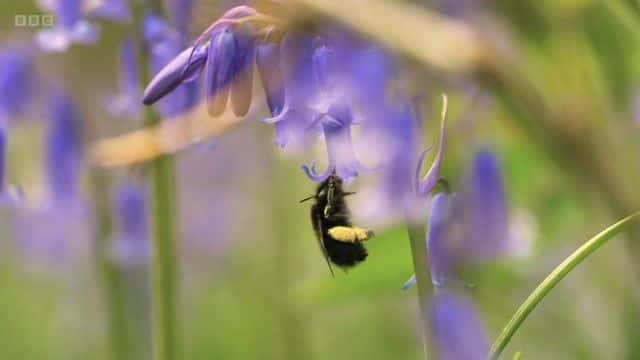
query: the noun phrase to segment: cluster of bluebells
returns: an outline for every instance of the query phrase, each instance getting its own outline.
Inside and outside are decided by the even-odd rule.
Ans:
[[[356,36],[337,26],[314,26],[314,30],[292,29],[281,26],[283,22],[247,6],[238,6],[226,12],[197,38],[194,44],[178,54],[156,74],[143,93],[143,104],[151,105],[203,79],[204,100],[211,115],[220,115],[229,107],[236,116],[245,116],[251,107],[254,72],[255,67],[263,86],[271,116],[262,121],[275,126],[275,144],[284,149],[301,150],[315,137],[322,134],[326,143],[327,155],[326,168],[320,172],[315,163],[302,168],[312,181],[321,182],[334,172],[347,182],[363,172],[374,170],[379,179],[375,199],[367,208],[374,217],[398,208],[398,213],[415,201],[416,190],[425,196],[435,184],[438,176],[437,169],[430,171],[424,180],[419,179],[419,119],[401,91],[391,92],[395,71],[391,58],[385,50]],[[357,128],[361,130],[355,145],[352,132]],[[361,161],[365,157],[371,163],[366,165]],[[362,149],[362,154],[356,156],[356,149]],[[439,159],[433,166],[439,167]]]

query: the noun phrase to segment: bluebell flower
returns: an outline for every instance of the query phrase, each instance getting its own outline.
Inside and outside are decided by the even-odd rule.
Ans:
[[[436,293],[430,306],[430,323],[431,333],[441,360],[486,360],[489,350],[489,343],[484,329],[472,304],[463,298],[454,296],[444,289]]]
[[[78,193],[82,167],[82,152],[79,116],[70,95],[63,90],[58,90],[50,97],[49,120],[46,136],[45,155],[45,166],[51,199],[54,204],[67,204],[74,201]]]
[[[139,74],[135,45],[132,39],[125,39],[122,44],[120,50],[120,81],[119,85],[120,89],[119,93],[109,97],[105,105],[106,110],[113,116],[118,118],[122,117],[134,119],[139,118],[141,111],[141,106],[139,100],[141,91],[139,83]]]
[[[205,81],[206,96],[211,114],[216,116],[223,110],[229,95],[234,113],[240,116],[245,115],[251,105],[255,40],[257,35],[257,30],[249,23],[239,23],[239,19],[257,14],[255,10],[246,6],[239,6],[228,11],[217,21],[201,34],[192,47],[180,52],[174,49],[173,54],[166,52],[165,67],[158,71],[144,92],[143,101],[146,105],[152,104],[173,91],[181,84],[192,82],[199,77],[206,63],[208,69]]]
[[[438,194],[432,199],[427,240],[432,278],[435,286],[442,287],[452,278],[457,267],[493,260],[516,254],[517,250],[508,234],[509,227],[507,206],[504,185],[496,158],[491,152],[484,150],[477,153],[472,164],[470,177],[459,194],[446,195]]]
[[[0,50],[0,92],[2,95],[0,98],[0,124],[5,127],[8,122],[22,115],[32,102],[34,95],[35,70],[30,51],[26,48],[17,46],[10,46]]]
[[[317,121],[319,114],[309,107],[310,98],[315,90],[315,85],[312,66],[314,49],[311,36],[303,33],[291,32],[284,37],[280,45],[281,59],[280,69],[282,74],[271,73],[269,88],[274,84],[275,89],[279,89],[277,84],[281,83],[284,91],[284,103],[279,104],[280,98],[278,94],[271,95],[274,101],[273,117],[264,120],[265,123],[274,124],[276,135],[275,139],[276,145],[282,148],[287,147],[296,151],[305,147],[312,133],[319,131],[320,127]]]
[[[55,52],[64,51],[70,47],[73,43],[90,44],[95,43],[99,35],[98,28],[84,17],[85,5],[84,0],[45,0],[40,2],[43,7],[53,12],[55,19],[55,25],[53,28],[40,30],[37,34],[37,42],[43,50]]]
[[[114,213],[116,225],[116,234],[113,244],[113,253],[114,261],[121,266],[125,267],[129,267],[141,265],[147,262],[150,256],[149,231],[149,227],[145,189],[125,181],[117,186],[114,192]]]

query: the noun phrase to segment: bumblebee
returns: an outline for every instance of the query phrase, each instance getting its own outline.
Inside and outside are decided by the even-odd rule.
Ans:
[[[362,242],[367,240],[374,236],[372,231],[357,227],[352,225],[350,219],[350,213],[345,201],[345,197],[356,193],[350,192],[344,192],[342,184],[342,179],[334,172],[317,187],[316,194],[300,201],[303,202],[311,199],[315,200],[310,212],[312,225],[322,252],[332,275],[334,275],[332,263],[344,269],[352,267],[365,260],[368,254]]]

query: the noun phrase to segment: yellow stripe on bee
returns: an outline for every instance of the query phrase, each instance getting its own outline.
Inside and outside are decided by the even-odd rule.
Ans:
[[[329,235],[336,240],[343,242],[347,242],[352,243],[358,241],[364,241],[369,239],[374,236],[373,231],[357,227],[336,226],[328,230]]]

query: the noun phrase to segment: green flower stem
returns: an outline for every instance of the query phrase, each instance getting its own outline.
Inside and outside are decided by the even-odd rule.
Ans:
[[[152,247],[151,270],[151,312],[152,352],[154,360],[172,360],[177,358],[178,350],[177,340],[176,289],[177,268],[175,252],[176,234],[174,167],[173,158],[169,155],[162,155],[148,164],[148,175],[150,183],[150,208],[152,223]],[[141,34],[143,17],[149,10],[162,16],[162,2],[158,0],[146,0],[137,6],[134,27],[135,33],[138,34],[138,47],[140,54],[138,61],[141,72],[141,82],[144,89],[149,80],[148,65],[148,59]],[[146,126],[152,126],[160,123],[160,116],[150,107],[146,107],[144,122]]]
[[[113,232],[110,220],[108,194],[104,189],[109,188],[105,174],[99,173],[99,169],[91,169],[90,178],[91,189],[96,217],[96,222],[94,226],[95,238],[94,254],[96,261],[97,271],[104,296],[104,304],[106,308],[107,336],[107,351],[109,359],[122,360],[132,359],[132,349],[129,340],[130,329],[128,325],[128,320],[125,302],[124,286],[122,274],[109,257],[110,234]]]
[[[428,263],[427,250],[424,227],[420,221],[412,220],[408,217],[407,226],[413,261],[420,314],[422,330],[424,351],[425,357],[429,357],[434,351],[430,345],[429,326],[428,320],[429,316],[428,305],[429,307],[429,300],[432,294],[432,286]]]
[[[529,296],[517,310],[497,338],[491,348],[490,353],[490,359],[497,359],[505,348],[514,334],[533,310],[552,289],[570,272],[591,254],[613,237],[622,231],[634,224],[640,217],[640,212],[636,212],[612,225],[589,240],[568,257],[549,274]]]

